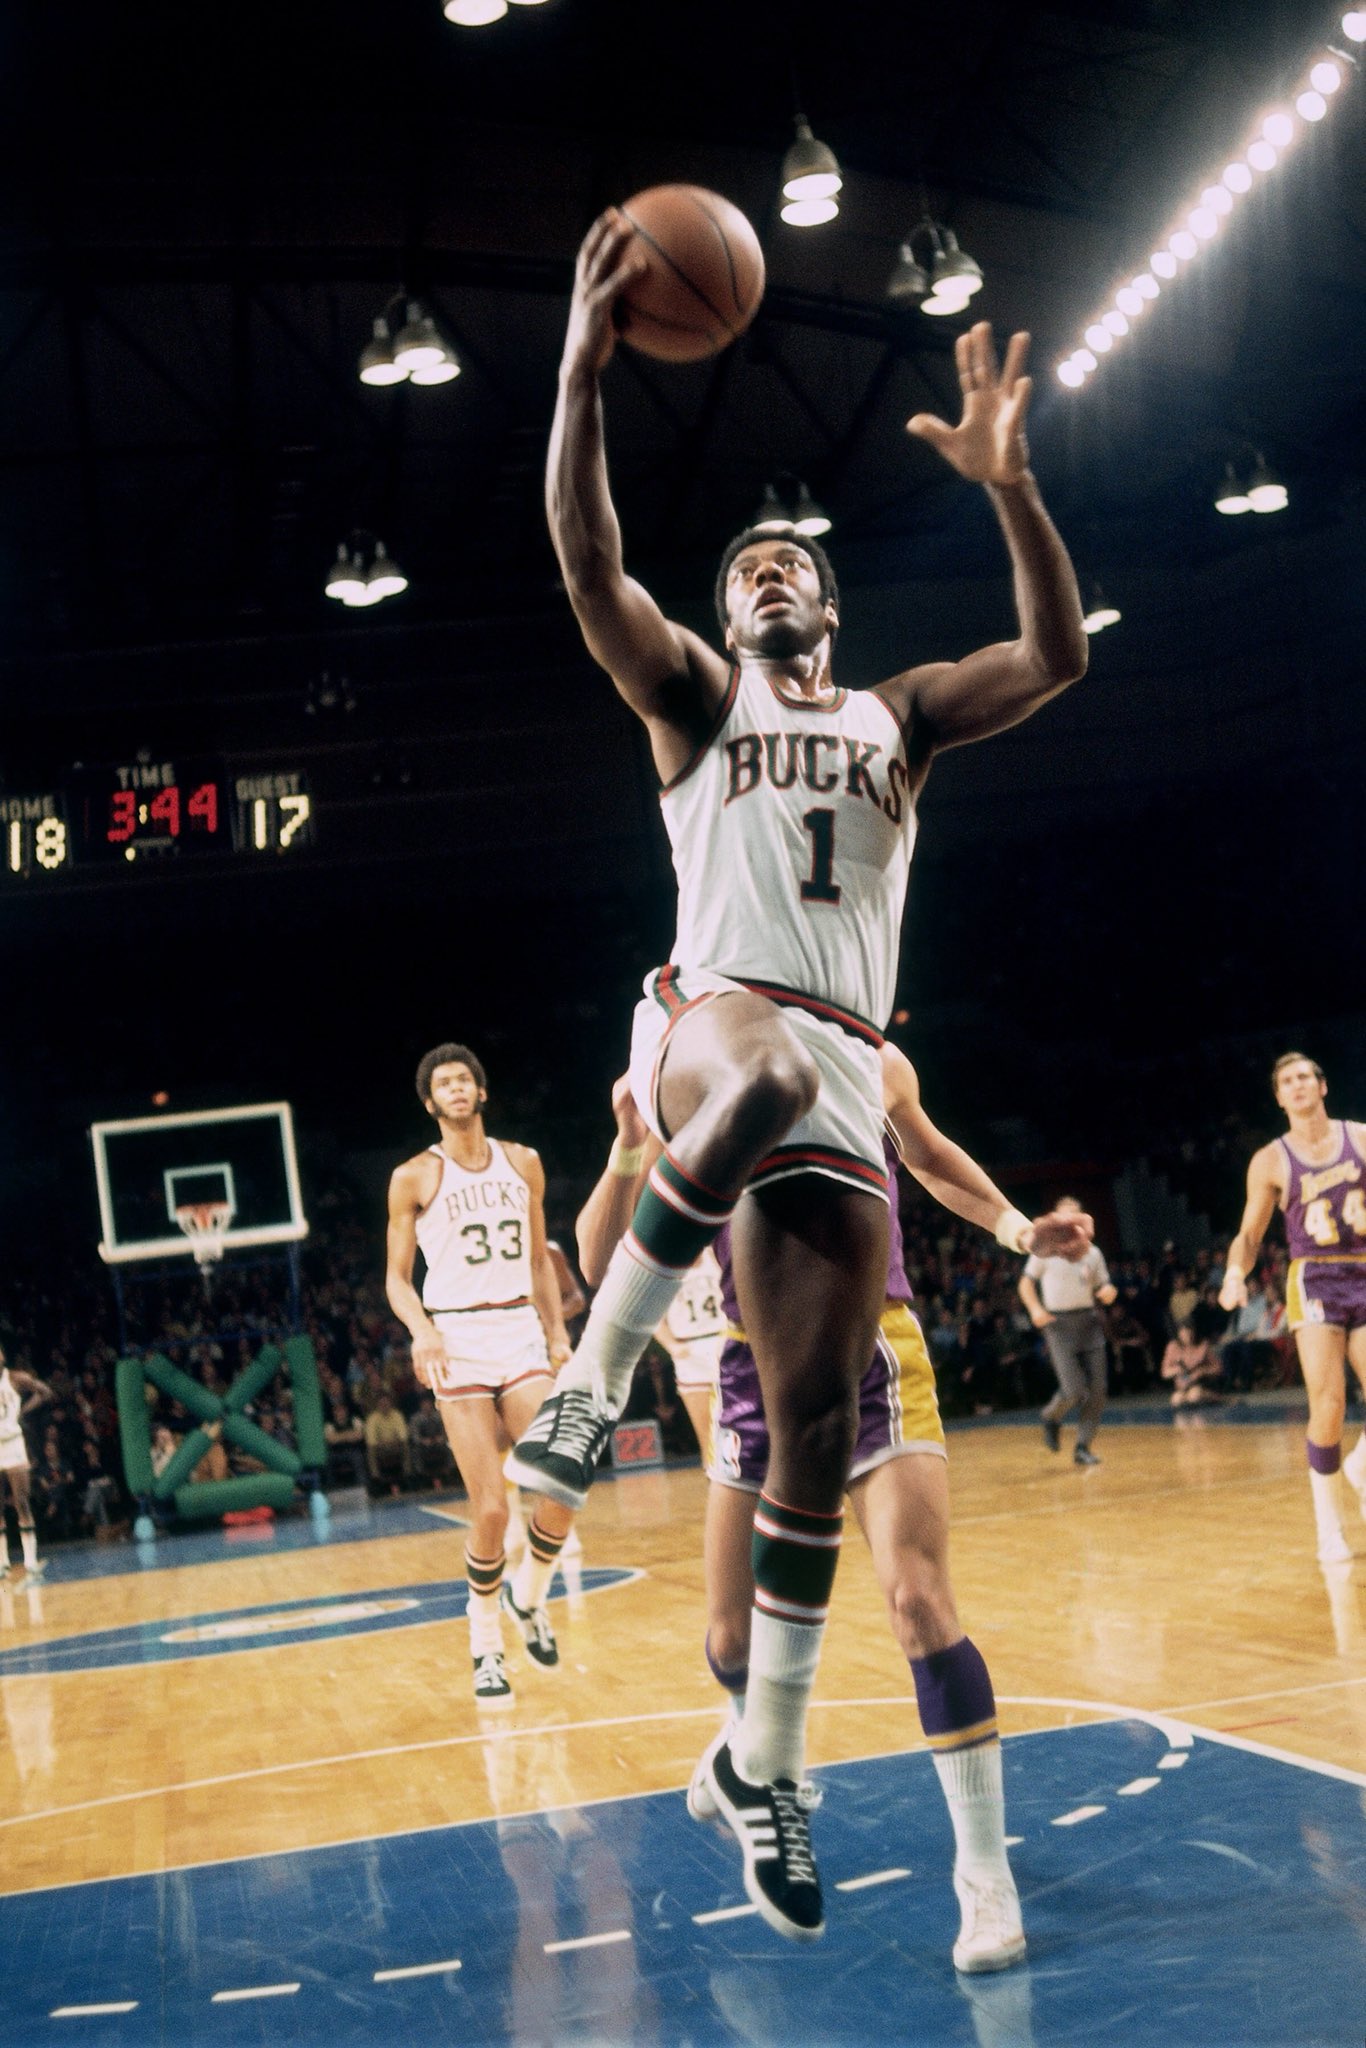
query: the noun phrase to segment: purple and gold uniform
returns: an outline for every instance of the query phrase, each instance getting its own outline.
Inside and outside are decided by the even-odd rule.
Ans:
[[[897,1202],[889,1202],[891,1223],[886,1302],[872,1361],[860,1384],[858,1433],[849,1480],[860,1478],[893,1457],[919,1452],[946,1457],[944,1432],[938,1409],[933,1369],[919,1323],[912,1309]],[[730,1228],[728,1224],[716,1241],[728,1333],[714,1393],[708,1476],[718,1483],[758,1494],[767,1473],[770,1447],[757,1367],[741,1327],[730,1253]],[[883,1140],[890,1189],[894,1189],[898,1155],[889,1140]]]
[[[1336,1326],[1348,1331],[1366,1325],[1366,1163],[1345,1122],[1337,1122],[1338,1151],[1327,1164],[1310,1164],[1301,1159],[1287,1138],[1278,1139],[1285,1170],[1283,1205],[1291,1261],[1286,1284],[1287,1317],[1292,1331],[1308,1325]]]

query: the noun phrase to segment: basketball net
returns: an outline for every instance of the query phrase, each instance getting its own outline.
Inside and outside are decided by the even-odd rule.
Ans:
[[[226,1233],[233,1216],[232,1204],[225,1202],[210,1202],[178,1206],[175,1211],[175,1220],[189,1241],[195,1262],[207,1277],[207,1269],[221,1261],[224,1251]]]

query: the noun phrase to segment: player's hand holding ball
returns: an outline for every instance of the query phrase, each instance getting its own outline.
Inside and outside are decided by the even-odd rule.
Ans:
[[[579,252],[564,359],[566,365],[600,376],[619,338],[657,359],[673,362],[697,361],[718,353],[744,332],[760,307],[766,273],[760,244],[746,216],[726,198],[700,187],[678,184],[649,187],[619,207],[608,208],[592,226]]]

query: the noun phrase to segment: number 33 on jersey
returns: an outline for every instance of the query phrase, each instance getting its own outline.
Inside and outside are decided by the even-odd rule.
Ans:
[[[429,1148],[442,1162],[442,1176],[434,1197],[416,1221],[416,1236],[426,1264],[422,1301],[430,1314],[513,1305],[532,1298],[529,1217],[530,1189],[497,1140],[489,1139],[489,1163],[478,1172],[461,1168],[437,1143]]]

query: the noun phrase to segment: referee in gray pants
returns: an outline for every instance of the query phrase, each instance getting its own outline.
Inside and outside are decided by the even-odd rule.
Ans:
[[[1041,1331],[1059,1384],[1058,1391],[1040,1413],[1047,1448],[1055,1452],[1060,1448],[1062,1423],[1079,1403],[1081,1409],[1073,1463],[1091,1467],[1101,1462],[1091,1447],[1106,1400],[1107,1347],[1105,1326],[1095,1304],[1111,1304],[1117,1293],[1099,1248],[1093,1245],[1083,1258],[1073,1261],[1061,1257],[1029,1258],[1017,1290],[1034,1326]],[[1074,1197],[1064,1197],[1055,1205],[1058,1213],[1081,1213],[1081,1205]]]

